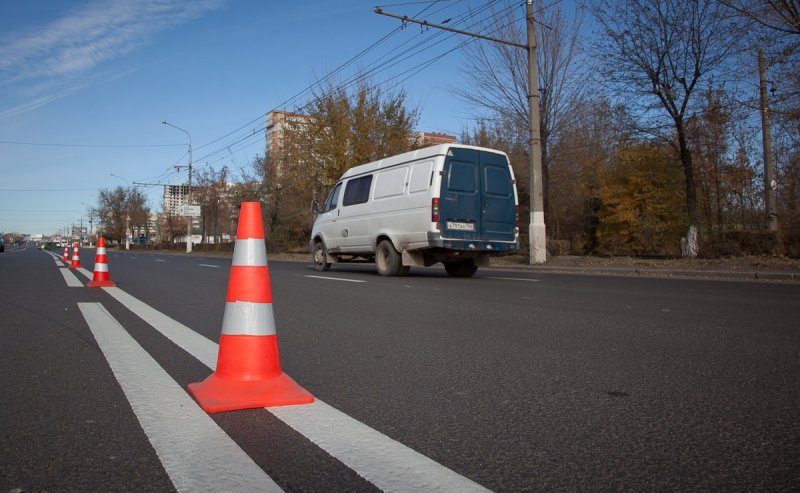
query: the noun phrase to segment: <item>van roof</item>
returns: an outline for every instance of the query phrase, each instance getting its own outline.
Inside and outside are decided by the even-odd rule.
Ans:
[[[452,148],[473,149],[473,150],[490,152],[503,155],[507,157],[505,153],[498,150],[474,146],[459,144],[439,144],[441,145],[432,146],[389,157],[376,161],[353,167],[346,171],[342,176],[340,180],[354,176],[405,163],[447,154],[448,150]]]

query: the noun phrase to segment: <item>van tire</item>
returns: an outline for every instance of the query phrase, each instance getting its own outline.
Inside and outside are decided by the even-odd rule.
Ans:
[[[403,269],[402,260],[400,255],[389,240],[383,240],[378,244],[375,256],[375,261],[378,273],[383,276],[400,276]]]
[[[313,258],[315,269],[318,271],[326,271],[330,270],[331,264],[327,262],[327,254],[324,246],[321,241],[317,241],[314,245]]]
[[[470,277],[475,274],[478,268],[471,259],[467,260],[452,262],[444,262],[445,269],[449,276],[454,277]]]

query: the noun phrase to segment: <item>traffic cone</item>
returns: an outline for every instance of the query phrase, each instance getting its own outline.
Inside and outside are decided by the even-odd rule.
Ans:
[[[87,287],[116,287],[115,283],[110,278],[108,268],[105,240],[101,235],[98,240],[94,264],[93,279],[87,285]]]
[[[73,246],[73,251],[72,260],[69,266],[70,269],[79,268],[81,267],[80,261],[79,248],[78,243],[74,241]]]
[[[243,409],[313,403],[314,397],[281,370],[272,304],[272,297],[262,222],[260,202],[243,202],[241,208],[220,338],[216,371],[202,382],[189,384],[187,388],[203,410],[211,413]]]
[[[63,258],[63,262],[68,263],[70,262],[69,252],[69,248],[68,244],[65,244],[64,247]]]

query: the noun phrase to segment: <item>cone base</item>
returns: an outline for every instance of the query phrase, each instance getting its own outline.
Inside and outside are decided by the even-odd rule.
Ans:
[[[314,400],[314,396],[283,372],[276,376],[260,380],[241,381],[221,378],[215,372],[202,382],[188,384],[188,390],[203,410],[209,413],[214,413],[235,410],[303,404],[311,404]]]
[[[116,285],[113,281],[109,280],[93,280],[86,284],[87,287],[116,287]]]
[[[70,269],[80,268],[83,266],[80,264],[76,264],[78,265],[72,264],[71,264],[67,267]]]

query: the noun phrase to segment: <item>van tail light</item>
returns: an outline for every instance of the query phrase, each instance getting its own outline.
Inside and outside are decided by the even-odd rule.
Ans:
[[[431,222],[435,223],[439,223],[440,217],[439,198],[432,198],[431,209]]]
[[[515,215],[516,213],[515,222],[518,229],[520,226],[520,207],[521,206],[517,205],[515,207]]]

